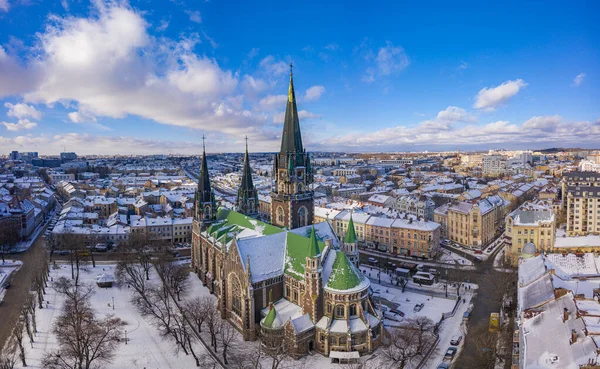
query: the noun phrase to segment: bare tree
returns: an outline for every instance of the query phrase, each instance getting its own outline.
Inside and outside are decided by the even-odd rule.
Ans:
[[[33,329],[33,333],[37,335],[36,309],[37,310],[36,298],[37,292],[34,292],[29,294],[25,302],[25,303],[24,307],[28,314],[31,318],[31,324]]]
[[[217,353],[218,351],[217,343],[218,343],[217,338],[223,322],[221,318],[220,313],[217,308],[216,304],[209,309],[205,320],[211,339],[211,347],[212,345]]]
[[[158,258],[154,263],[155,269],[166,287],[168,288],[171,293],[177,297],[177,301],[181,301],[181,294],[184,294],[190,290],[191,286],[189,279],[189,269],[182,265],[168,260],[163,256]]]
[[[16,363],[16,356],[13,350],[10,352],[4,352],[0,353],[0,369],[13,369]]]
[[[79,278],[80,268],[86,263],[85,257],[90,251],[85,247],[86,239],[85,235],[66,232],[58,235],[56,243],[60,249],[69,252],[71,269],[72,278],[75,282],[76,286],[79,282]]]
[[[234,343],[236,338],[237,332],[233,326],[229,322],[221,320],[222,322],[220,329],[218,333],[218,340],[222,347],[222,355],[224,363],[228,366],[228,357],[227,359],[228,350],[232,347]]]
[[[57,319],[54,325],[53,330],[59,344],[59,349],[48,353],[42,361],[42,367],[52,369],[89,369],[95,366],[102,366],[111,362],[122,334],[121,329],[124,322],[120,319],[111,315],[101,318],[96,317],[89,301],[91,290],[75,284],[69,284],[70,280],[61,278],[56,284],[55,289],[65,294],[66,298],[61,314]]]
[[[18,230],[18,226],[10,221],[2,221],[0,224],[0,252],[2,255],[2,262],[5,263],[5,254],[9,252],[17,243],[20,239],[20,235]]]
[[[187,301],[183,304],[182,308],[187,318],[191,321],[198,333],[202,333],[202,328],[210,312],[213,308],[215,304],[215,299],[209,295],[210,296],[196,297]]]
[[[152,265],[151,239],[144,233],[136,232],[138,233],[131,233],[126,242],[120,245],[123,252],[122,261],[120,265],[124,263],[129,264],[138,264],[144,272],[146,281],[150,279],[149,276]]]
[[[465,349],[474,354],[464,356],[464,361],[467,367],[486,369],[492,369],[495,367],[497,359],[502,357],[498,351],[497,347],[499,336],[497,332],[490,332],[488,327],[485,322],[469,328],[469,335],[466,336],[465,345]]]
[[[400,327],[395,327],[390,330],[388,336],[384,337],[384,341],[381,353],[384,359],[384,363],[390,367],[405,368],[407,365],[422,359],[426,354],[427,350],[431,347],[435,340],[433,331],[434,325],[432,321],[426,317],[421,316],[409,319],[406,326]]]
[[[23,344],[24,330],[24,325],[22,320],[19,320],[15,325],[12,334],[14,338],[17,348],[18,346],[19,352],[19,356],[24,367],[27,366],[25,352]]]

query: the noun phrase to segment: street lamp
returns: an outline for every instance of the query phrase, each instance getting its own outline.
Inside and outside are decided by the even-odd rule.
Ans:
[[[112,309],[114,310],[115,309],[114,296],[112,298]]]

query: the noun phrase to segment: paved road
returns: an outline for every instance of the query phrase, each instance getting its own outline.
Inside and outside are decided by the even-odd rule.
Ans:
[[[482,262],[474,262],[475,268],[457,268],[456,266],[432,261],[422,262],[426,264],[425,269],[434,268],[440,273],[440,277],[447,280],[454,281],[475,283],[479,285],[477,293],[473,299],[474,306],[468,326],[475,326],[478,324],[488,323],[491,312],[499,312],[501,308],[500,302],[498,304],[493,281],[504,272],[499,272],[494,269],[493,265],[495,257],[503,248],[498,246],[490,255],[488,259]],[[419,260],[412,260],[404,258],[395,258],[383,253],[377,256],[373,256],[372,253],[366,253],[360,249],[360,262],[366,265],[370,265],[368,258],[373,257],[379,260],[379,265],[385,266],[389,262],[405,262],[422,263]],[[455,366],[459,368],[467,367],[464,362],[464,358],[473,354],[472,349],[468,343],[471,338],[467,334],[465,347],[455,363]],[[465,257],[473,261],[473,256],[465,253]]]
[[[10,288],[6,290],[6,294],[3,301],[0,305],[0,315],[1,319],[0,330],[0,351],[9,337],[13,328],[14,324],[18,319],[22,308],[28,295],[33,277],[38,270],[45,257],[44,241],[40,236],[29,249],[23,253],[9,255],[9,258],[23,261],[23,265],[14,277]]]

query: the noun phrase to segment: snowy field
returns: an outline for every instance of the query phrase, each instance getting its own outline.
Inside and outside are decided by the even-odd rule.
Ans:
[[[473,265],[473,262],[449,250],[443,249],[441,249],[439,260],[441,263],[457,265]]]
[[[83,283],[95,285],[95,293],[91,298],[91,302],[99,318],[108,314],[113,314],[128,323],[125,327],[128,340],[128,345],[120,344],[113,363],[105,368],[129,368],[134,369],[169,368],[174,369],[195,367],[193,357],[174,353],[174,345],[170,342],[162,340],[158,335],[156,329],[145,320],[130,303],[131,291],[126,288],[99,288],[94,283],[96,276],[103,273],[114,274],[114,265],[97,265],[95,269],[89,265],[80,277]],[[47,288],[45,298],[49,302],[49,306],[37,311],[38,332],[32,349],[29,345],[27,336],[24,340],[28,368],[41,368],[41,361],[46,351],[57,349],[57,342],[51,331],[52,322],[59,314],[64,300],[63,296],[57,293],[51,288]],[[56,270],[51,268],[50,276],[55,280],[62,276],[70,278],[70,266],[65,264],[59,264],[60,269]],[[115,302],[113,310],[112,304],[113,297]],[[21,367],[19,360],[16,367]]]

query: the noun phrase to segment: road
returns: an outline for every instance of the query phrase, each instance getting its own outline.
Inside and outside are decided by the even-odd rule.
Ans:
[[[502,249],[502,247],[498,247],[490,254],[488,259],[482,262],[474,262],[474,267],[470,267],[457,268],[456,266],[432,261],[428,261],[422,262],[418,260],[413,260],[405,258],[398,258],[390,257],[389,254],[383,253],[377,256],[373,256],[371,252],[367,253],[363,250],[359,250],[361,264],[370,265],[368,258],[373,257],[379,260],[379,265],[388,265],[388,262],[396,263],[400,262],[425,263],[425,269],[434,268],[439,272],[441,278],[451,281],[466,282],[475,283],[479,285],[477,293],[473,299],[474,307],[471,313],[471,319],[468,324],[469,328],[481,324],[487,324],[491,313],[500,311],[501,305],[498,301],[496,294],[497,289],[494,285],[494,281],[499,280],[503,272],[496,271],[493,266],[495,257]],[[457,360],[455,362],[455,367],[459,368],[468,367],[464,362],[465,358],[474,354],[472,345],[469,344],[471,337],[466,335],[464,348]],[[474,256],[464,252],[462,256],[472,261],[474,260]]]
[[[43,239],[39,237],[28,250],[22,253],[10,255],[10,259],[20,260],[24,263],[21,268],[14,276],[10,288],[6,290],[6,294],[3,301],[0,305],[0,314],[2,322],[0,325],[0,353],[5,343],[10,336],[14,323],[18,321],[21,310],[29,293],[30,288],[34,275],[40,268],[43,262],[46,252]]]

